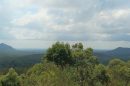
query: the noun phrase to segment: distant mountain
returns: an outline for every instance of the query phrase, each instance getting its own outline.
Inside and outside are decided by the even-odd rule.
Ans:
[[[32,66],[32,65],[37,63],[40,62],[42,55],[43,57],[44,50],[39,50],[41,49],[37,50],[32,50],[28,49],[22,50],[16,49],[12,47],[9,45],[2,43],[0,45],[0,70],[4,69],[2,68],[18,67],[20,68],[21,67],[27,67]]]
[[[0,51],[5,51],[12,50],[16,50],[14,48],[6,44],[2,43],[0,45]]]
[[[16,56],[17,50],[10,46],[6,44],[2,43],[0,45],[0,59],[2,57],[15,56]]]
[[[125,56],[126,54],[130,55],[130,48],[127,48],[119,47],[117,48],[108,52],[111,54],[115,54],[118,55],[116,54],[120,55],[124,54]]]
[[[40,62],[40,61],[43,56],[43,55],[46,51],[47,50],[35,49],[23,49],[25,50],[16,49],[6,44],[2,43],[0,45],[0,70],[4,69],[5,68],[16,67],[18,68],[23,67],[27,67],[32,66],[32,65],[37,63]],[[94,55],[98,57],[96,58],[98,58],[100,62],[105,63],[106,63],[113,58],[118,58],[124,60],[130,60],[130,48],[127,48],[119,47],[113,50],[94,50]]]
[[[101,62],[105,63],[114,58],[118,58],[124,60],[130,60],[130,48],[127,48],[119,47],[113,50],[106,51],[102,51],[98,52],[100,51],[96,51],[95,50],[94,55],[98,57]]]

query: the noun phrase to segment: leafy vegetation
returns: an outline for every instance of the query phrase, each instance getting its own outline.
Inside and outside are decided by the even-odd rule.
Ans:
[[[36,64],[31,68],[28,69],[28,71],[22,74],[18,75],[14,69],[13,68],[9,69],[9,71],[7,74],[3,75],[0,76],[0,85],[3,86],[130,86],[130,61],[128,61],[126,62],[119,59],[113,59],[106,65],[101,64],[98,60],[93,54],[93,49],[89,48],[85,49],[82,44],[83,43],[77,43],[71,46],[71,45],[58,42],[54,44],[53,44],[47,51],[40,63]]]

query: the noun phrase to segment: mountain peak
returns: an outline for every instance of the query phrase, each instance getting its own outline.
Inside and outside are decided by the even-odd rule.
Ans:
[[[8,44],[2,43],[0,45],[6,45]]]
[[[14,48],[4,43],[1,43],[0,46],[0,50],[14,50]]]
[[[120,47],[119,47],[109,52],[115,52],[113,53],[117,52],[120,53],[124,52],[127,53],[128,52],[129,53],[130,52],[130,48]]]
[[[119,49],[124,49],[124,47],[120,47],[116,48],[116,50]]]
[[[130,49],[130,48],[121,47],[117,47],[119,48],[116,48],[116,50],[123,49]]]

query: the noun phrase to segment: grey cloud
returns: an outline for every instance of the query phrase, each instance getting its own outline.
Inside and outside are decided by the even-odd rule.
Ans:
[[[110,41],[130,41],[130,35],[122,33],[123,34],[112,34],[111,37]]]
[[[44,38],[48,36],[52,41],[54,37],[54,40],[83,40],[87,41],[94,40],[103,40],[116,41],[120,40],[129,41],[129,35],[125,35],[129,33],[130,33],[130,28],[129,30],[130,25],[129,20],[130,20],[130,16],[129,15],[115,19],[113,18],[109,18],[108,20],[103,19],[98,15],[104,10],[107,14],[108,12],[107,16],[111,17],[111,13],[109,14],[110,11],[122,9],[125,10],[126,8],[129,9],[128,3],[130,2],[130,1],[118,0],[103,0],[105,1],[99,0],[49,0],[29,0],[31,1],[29,5],[24,8],[19,8],[15,9],[15,7],[10,7],[13,5],[9,3],[11,2],[3,2],[2,1],[0,13],[1,11],[0,18],[0,28],[10,28],[5,35],[5,31],[0,31],[0,35],[4,37],[4,38],[8,38],[10,34],[8,33],[12,30],[11,28],[21,29],[22,30],[21,28],[26,28],[27,32],[33,30],[45,35],[40,36],[43,40],[48,38]],[[18,20],[22,17],[26,15],[28,11],[32,12],[29,14],[36,15],[38,10],[40,10],[41,9],[45,9],[47,10],[46,14],[51,18],[46,21],[42,18],[38,20],[36,19],[32,19],[29,23],[21,25],[16,25],[17,22],[12,24],[13,23],[9,23],[15,19]],[[11,34],[12,39],[15,38],[15,35]],[[31,5],[33,9],[35,6],[35,10],[31,9]],[[7,8],[8,4],[10,6]],[[23,14],[19,14],[19,12],[21,13]],[[26,18],[25,20],[22,22],[25,22]],[[36,16],[39,17],[41,16]]]

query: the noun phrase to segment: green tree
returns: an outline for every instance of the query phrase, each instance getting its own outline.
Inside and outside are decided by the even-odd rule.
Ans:
[[[105,66],[101,64],[98,65],[97,64],[94,71],[95,73],[94,77],[95,76],[96,83],[98,81],[104,86],[108,86],[108,85],[110,82],[110,77],[107,72],[107,70]]]
[[[111,85],[115,86],[119,86],[124,85],[122,81],[122,77],[120,75],[121,71],[120,73],[120,69],[126,65],[125,62],[119,59],[113,59],[109,62],[108,67],[108,71],[111,76]]]
[[[20,80],[18,76],[18,75],[13,68],[10,68],[8,73],[5,75],[1,81],[2,86],[20,86]]]
[[[83,43],[77,43],[73,45],[72,48],[72,56],[75,64],[77,76],[76,75],[76,79],[80,86],[88,86],[86,85],[91,86],[89,85],[94,86],[94,73],[95,65],[99,64],[98,63],[97,59],[94,55],[93,57],[93,50],[90,48],[84,49],[83,45],[81,44]]]
[[[53,45],[52,46],[52,47],[48,49],[45,57],[43,57],[49,61],[51,61],[58,65],[59,65],[63,68],[65,65],[70,64],[72,63],[72,59],[70,45],[69,44],[59,43],[61,42],[57,42]]]
[[[120,71],[120,75],[122,79],[125,83],[124,86],[128,86],[130,81],[130,68],[126,66],[122,67],[119,71]]]

